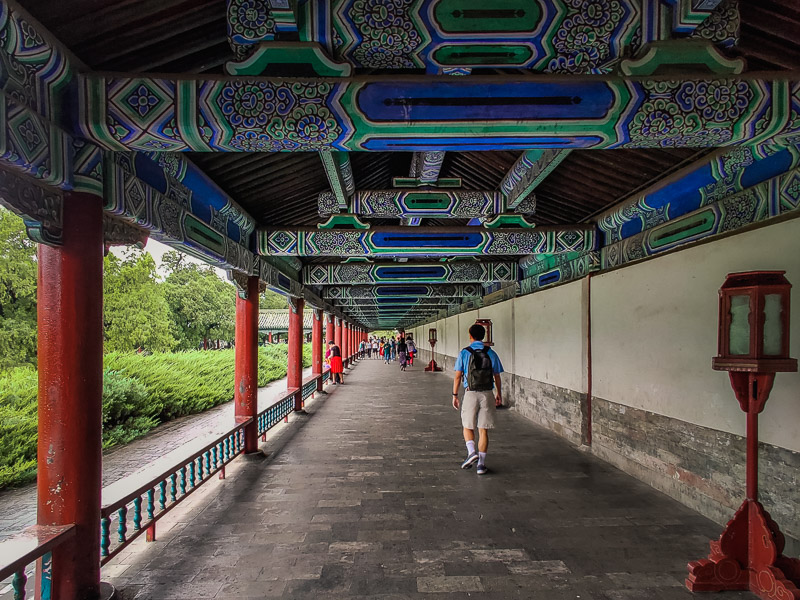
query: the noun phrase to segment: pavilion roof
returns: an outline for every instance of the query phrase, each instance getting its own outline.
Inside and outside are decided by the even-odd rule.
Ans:
[[[259,311],[259,330],[264,331],[288,331],[289,325],[289,309],[267,309]],[[310,311],[304,311],[303,329],[310,331],[312,328],[312,323],[313,313]]]

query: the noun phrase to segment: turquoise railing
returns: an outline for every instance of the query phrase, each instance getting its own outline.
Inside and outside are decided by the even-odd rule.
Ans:
[[[148,471],[127,478],[104,489],[104,504],[101,510],[101,564],[105,564],[115,556],[125,547],[145,532],[149,541],[154,540],[156,523],[212,476],[218,472],[223,479],[225,466],[244,451],[244,430],[253,420],[249,419],[240,423],[206,446],[152,477]],[[116,535],[111,534],[114,528]]]
[[[282,420],[287,419],[289,414],[294,411],[294,398],[296,393],[296,389],[288,389],[284,395],[273,404],[257,415],[258,431],[258,435],[264,437],[267,431],[273,427]]]
[[[240,423],[200,450],[152,476],[150,471],[136,474],[104,489],[104,504],[101,510],[101,564],[106,564],[124,548],[143,533],[147,531],[147,540],[155,540],[156,522],[215,474],[220,473],[220,477],[224,478],[225,466],[244,451],[244,430],[253,421],[249,419]],[[257,415],[256,420],[258,435],[263,436],[269,430],[294,411],[295,397],[298,392],[297,388],[289,390],[275,402]],[[301,390],[303,401],[317,390],[317,381],[329,379],[329,370],[304,380]]]
[[[25,600],[28,596],[29,575],[33,573],[36,561],[41,559],[41,564],[39,586],[39,600],[51,600],[51,581],[53,558],[52,551],[75,534],[75,529],[73,525],[55,527],[33,526],[18,535],[0,543],[0,583],[10,578],[15,600]]]

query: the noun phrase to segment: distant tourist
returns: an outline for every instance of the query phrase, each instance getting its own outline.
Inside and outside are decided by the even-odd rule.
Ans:
[[[408,354],[408,350],[407,346],[406,339],[400,336],[397,346],[397,355],[399,363],[400,363],[401,371],[405,371],[406,369]]]
[[[329,361],[333,385],[338,383],[343,384],[343,362],[340,348],[336,345],[334,341],[328,341],[328,349],[326,353],[326,357]]]
[[[417,351],[413,338],[409,337],[406,340],[408,359],[408,365],[413,366],[414,359]]]
[[[463,434],[467,449],[467,457],[461,465],[462,469],[469,469],[477,462],[477,474],[482,475],[488,472],[485,462],[488,446],[488,430],[494,428],[496,406],[502,404],[501,381],[500,374],[504,371],[498,355],[490,348],[484,346],[485,328],[477,323],[469,328],[470,345],[460,352],[455,365],[452,406],[458,410],[460,405]],[[479,439],[477,453],[474,438],[474,430],[477,424]],[[462,384],[465,390],[463,400],[459,402],[458,391]]]

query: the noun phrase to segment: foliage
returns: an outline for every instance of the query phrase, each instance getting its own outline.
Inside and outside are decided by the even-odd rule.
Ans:
[[[201,347],[204,341],[209,339],[230,341],[234,340],[235,322],[235,286],[220,279],[213,268],[187,262],[177,251],[166,252],[162,260],[162,266],[168,273],[163,285],[165,295],[170,311],[174,334],[178,341],[178,349],[191,350]]]
[[[206,410],[231,399],[234,388],[234,349],[217,351],[194,351],[146,356],[127,353],[108,353],[105,358],[106,367],[138,380],[145,384],[149,391],[151,405],[159,407],[156,416],[163,421]],[[285,346],[278,345],[259,349],[259,387],[286,376],[287,352]]]
[[[268,289],[260,295],[259,304],[259,309],[287,309],[287,297]]]
[[[160,423],[156,416],[162,408],[152,402],[146,386],[137,380],[125,377],[114,371],[106,370],[104,374],[103,389],[103,447],[109,447],[129,443],[152,429]]]
[[[35,365],[36,361],[37,318],[36,311],[36,291],[37,277],[36,246],[27,236],[22,219],[5,209],[0,208],[0,371],[19,365]]]
[[[32,367],[22,367],[11,370],[0,378],[0,488],[13,484],[29,481],[35,477],[37,433],[37,394],[38,382],[37,373]]]
[[[110,253],[104,258],[104,347],[106,351],[128,351],[140,348],[151,351],[167,351],[176,345],[176,341],[170,331],[170,312],[162,287],[157,280],[156,265],[150,254],[137,249],[130,249],[123,260]]]
[[[103,446],[108,447],[127,443],[148,432],[161,422],[207,409],[233,399],[234,350],[145,355],[134,353],[111,353],[106,355],[103,392]],[[30,366],[10,370],[0,377],[0,489],[35,479],[37,442],[37,372]],[[286,375],[287,345],[274,345],[259,349],[259,388]],[[310,366],[311,347],[307,343],[303,349],[304,366]]]

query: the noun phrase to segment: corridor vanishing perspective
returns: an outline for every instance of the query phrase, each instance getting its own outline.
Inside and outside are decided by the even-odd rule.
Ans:
[[[14,241],[27,249],[23,328],[5,308],[4,276],[20,265],[0,263],[0,334],[25,331],[26,430],[0,412],[0,425],[24,438],[27,454],[11,457],[21,477],[36,478],[36,496],[0,510],[0,526],[14,533],[0,543],[0,592],[20,600],[259,598],[502,598],[663,600],[716,591],[731,599],[800,600],[800,372],[800,293],[800,192],[800,7],[790,0],[0,0],[0,216],[16,213]],[[193,338],[175,349],[207,347],[223,307],[205,296],[219,274],[226,279],[228,362],[182,380],[167,366],[158,378],[177,382],[168,396],[149,388],[137,417],[149,428],[186,411],[231,402],[219,430],[175,447],[172,440],[105,468],[121,477],[104,481],[103,448],[115,427],[106,417],[115,321],[168,332],[158,312],[178,313]],[[452,374],[473,329],[497,355],[491,374],[504,406],[486,458],[479,433],[477,453],[451,405]],[[152,306],[128,289],[128,270],[108,276],[109,252],[163,251],[153,241],[216,269],[190,286],[176,277]],[[419,351],[411,370],[357,357],[363,344],[393,349]],[[259,382],[284,375],[279,395],[259,407]],[[470,385],[490,414],[488,366]],[[126,353],[162,351],[127,333]],[[0,408],[18,401],[3,385]],[[131,389],[145,378],[128,367]],[[213,404],[199,401],[214,386]]]
[[[266,446],[267,459],[248,459],[192,506],[164,518],[172,527],[152,544],[139,544],[103,569],[104,578],[115,584],[125,599],[361,598],[395,600],[415,598],[593,600],[683,599],[693,596],[683,587],[687,557],[702,555],[719,526],[528,421],[514,411],[499,411],[488,460],[491,472],[486,477],[459,468],[464,455],[458,413],[450,406],[451,373],[424,373],[420,364],[405,372],[379,361],[360,361],[342,385],[307,405],[308,416],[292,416],[291,430]],[[749,594],[731,592],[725,598],[749,598]]]

